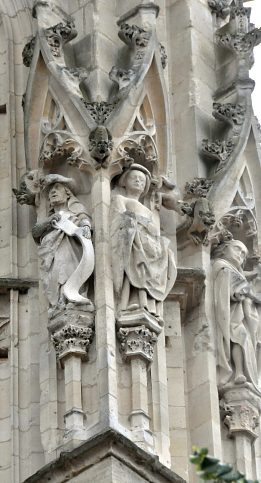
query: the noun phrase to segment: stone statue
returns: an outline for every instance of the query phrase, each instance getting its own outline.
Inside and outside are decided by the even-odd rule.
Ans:
[[[42,188],[48,197],[50,209],[48,218],[33,227],[33,237],[39,245],[39,255],[41,259],[41,272],[44,289],[50,305],[49,316],[51,317],[68,303],[91,305],[91,301],[86,297],[86,283],[94,268],[94,253],[91,238],[91,224],[86,209],[74,195],[75,189],[74,180],[57,174],[49,174],[43,179]],[[85,296],[83,293],[85,287]]]
[[[176,277],[176,267],[173,253],[169,246],[169,240],[161,235],[160,231],[159,208],[155,203],[149,207],[140,201],[148,192],[151,182],[151,174],[143,165],[133,164],[121,176],[112,196],[111,223],[111,240],[114,286],[119,303],[119,311],[132,310],[143,308],[155,316],[162,317],[162,303],[172,288]],[[175,210],[184,215],[181,203],[171,194],[160,193],[158,199],[166,208]]]
[[[260,354],[259,355],[261,339],[260,324],[257,308],[261,303],[261,299],[254,292],[242,269],[248,253],[246,246],[240,240],[230,240],[220,244],[214,251],[213,277],[214,285],[214,306],[216,323],[217,339],[217,364],[219,383],[219,387],[222,387],[229,383],[238,385],[247,383],[251,383],[259,392],[258,383],[258,370]]]

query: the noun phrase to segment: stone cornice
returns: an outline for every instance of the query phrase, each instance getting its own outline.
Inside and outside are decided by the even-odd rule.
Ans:
[[[38,280],[33,279],[17,278],[13,278],[9,277],[11,278],[0,278],[0,293],[5,293],[9,290],[14,289],[12,290],[17,290],[22,293],[26,293],[30,288],[34,287],[38,287]]]
[[[85,471],[93,465],[94,466],[97,462],[109,457],[113,457],[142,477],[152,483],[186,483],[183,479],[166,467],[160,463],[158,457],[149,454],[125,437],[109,427],[88,441],[69,452],[62,452],[56,460],[46,465],[36,473],[24,481],[24,483],[42,483],[50,481],[57,482],[67,481]]]

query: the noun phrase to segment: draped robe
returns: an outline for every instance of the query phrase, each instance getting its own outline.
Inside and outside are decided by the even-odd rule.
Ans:
[[[116,293],[120,294],[123,284],[124,278],[127,277],[131,286],[137,289],[144,289],[150,297],[158,301],[163,301],[170,291],[176,278],[176,267],[173,253],[169,246],[169,240],[160,235],[158,227],[153,219],[152,214],[148,209],[144,208],[145,216],[126,209],[122,210],[122,203],[117,203],[118,199],[123,197],[117,194],[113,200],[113,205],[111,225],[111,244],[113,264],[113,273],[114,285]]]
[[[231,351],[232,344],[238,344],[242,350],[243,358],[244,374],[248,381],[258,390],[258,377],[257,360],[260,341],[260,328],[259,315],[254,301],[247,296],[242,300],[238,300],[237,295],[244,290],[249,291],[249,284],[243,273],[235,268],[231,263],[223,259],[217,259],[213,265],[214,295],[214,303],[217,337],[217,361],[219,380],[219,385],[222,386],[229,382],[233,382],[234,368]]]

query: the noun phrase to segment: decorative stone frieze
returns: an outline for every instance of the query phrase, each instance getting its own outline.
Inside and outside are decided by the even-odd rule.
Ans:
[[[71,40],[77,36],[77,32],[73,20],[69,20],[65,23],[60,22],[56,25],[45,30],[46,38],[51,50],[53,57],[61,57],[61,49],[63,45]]]
[[[89,327],[81,327],[71,324],[67,325],[51,336],[52,340],[56,353],[58,359],[61,359],[70,354],[79,355],[83,358],[86,358],[89,347],[94,336],[94,330]]]
[[[234,125],[238,126],[242,126],[244,122],[245,118],[246,108],[241,104],[236,104],[228,103],[224,104],[218,103],[214,103],[213,106],[213,116],[218,120],[227,122],[233,127]]]
[[[208,4],[213,14],[216,14],[217,17],[222,17],[220,18],[224,19],[229,15],[230,11],[230,7],[228,1],[229,0],[208,0]]]
[[[232,139],[222,140],[218,139],[212,142],[205,138],[202,142],[202,149],[203,153],[207,158],[219,161],[219,164],[215,171],[220,171],[226,163],[228,159],[232,153],[234,148],[234,143]]]
[[[157,341],[157,337],[156,333],[152,332],[144,326],[125,328],[120,328],[117,334],[118,338],[121,343],[120,348],[124,358],[127,359],[131,357],[135,357],[139,356],[150,362],[153,360],[154,346]]]
[[[84,104],[91,116],[93,118],[97,125],[103,125],[109,117],[111,113],[112,113],[116,106],[116,104],[114,103],[102,102],[87,102],[86,100],[82,99],[82,100]]]
[[[22,53],[23,62],[26,67],[30,67],[32,60],[35,46],[36,40],[35,36],[34,38],[33,36],[31,39],[25,46]]]
[[[192,182],[187,182],[185,186],[185,190],[186,194],[193,197],[202,198],[206,198],[209,192],[209,191],[213,184],[213,180],[210,179],[195,177]]]

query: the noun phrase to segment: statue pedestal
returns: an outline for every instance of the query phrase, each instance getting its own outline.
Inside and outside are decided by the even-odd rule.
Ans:
[[[255,440],[259,435],[259,421],[261,406],[261,397],[257,390],[249,382],[241,385],[227,385],[222,391],[222,398],[220,403],[221,409],[221,415],[224,425],[228,428],[229,436],[235,440],[235,448],[237,464],[237,469],[243,473],[249,478],[254,478],[252,460],[252,447]]]
[[[69,308],[62,311],[50,320],[48,327],[55,349],[57,358],[64,370],[65,396],[65,405],[66,411],[64,415],[65,425],[65,436],[67,439],[70,437],[74,438],[75,433],[80,433],[85,431],[84,420],[85,416],[82,409],[81,367],[82,361],[86,361],[88,357],[88,350],[94,335],[94,320],[93,307],[81,307]]]
[[[129,416],[130,423],[134,441],[141,447],[147,451],[154,452],[154,440],[153,435],[150,429],[150,418],[148,412],[148,393],[147,384],[148,386],[147,373],[148,367],[153,360],[154,348],[161,330],[158,319],[144,309],[139,309],[131,311],[122,311],[117,320],[117,326],[118,330],[117,335],[120,342],[120,349],[125,360],[130,362],[131,368],[132,390],[132,410]]]

